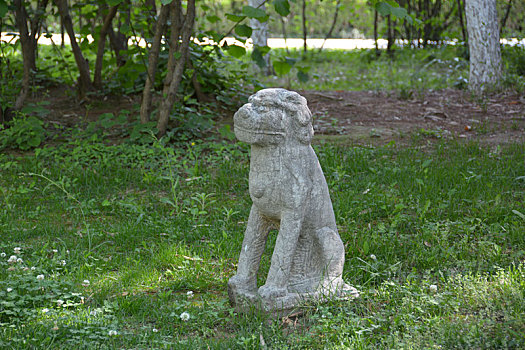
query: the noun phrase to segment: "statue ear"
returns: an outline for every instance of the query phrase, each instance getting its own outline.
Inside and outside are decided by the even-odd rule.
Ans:
[[[313,127],[310,125],[306,125],[308,126],[301,127],[299,130],[298,135],[298,139],[301,143],[306,144],[310,144],[314,134]]]
[[[301,126],[305,126],[311,123],[312,117],[312,115],[309,109],[306,105],[299,105],[299,109],[295,114],[297,120]]]

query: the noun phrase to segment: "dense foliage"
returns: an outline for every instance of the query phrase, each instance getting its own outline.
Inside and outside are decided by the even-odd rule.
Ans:
[[[70,1],[47,1],[0,0],[0,32],[19,32],[15,35],[4,35],[0,41],[1,121],[8,121],[22,111],[28,97],[44,86],[55,84],[75,86],[74,92],[81,104],[108,94],[142,95],[141,122],[146,125],[153,119],[157,120],[155,127],[160,136],[182,127],[180,111],[187,107],[196,110],[199,119],[208,119],[200,106],[211,103],[236,105],[245,96],[260,86],[251,73],[261,73],[256,65],[279,76],[305,83],[315,75],[311,71],[318,59],[278,52],[271,53],[271,69],[264,68],[269,48],[265,46],[247,49],[244,45],[253,32],[248,20],[268,22],[271,36],[330,37],[387,37],[387,50],[392,51],[396,44],[419,46],[435,45],[445,40],[465,40],[463,1],[424,0],[380,1],[343,0],[331,1],[306,0],[300,1],[274,0],[265,2],[264,6],[252,7],[238,1],[196,1],[183,2],[179,0],[153,1],[116,0]],[[522,36],[522,2],[499,2],[503,34]],[[514,66],[523,55],[518,50],[507,56]],[[187,16],[191,26],[185,40],[181,30]],[[48,38],[48,45],[40,45],[39,38]],[[36,145],[38,137],[24,136]],[[12,135],[17,144],[28,143]],[[235,41],[223,41],[226,36],[233,37]],[[38,133],[39,126],[35,124],[32,133]],[[50,33],[63,33],[58,38]],[[316,18],[332,19],[316,22]],[[189,13],[195,4],[195,14]],[[21,116],[17,119],[34,121]],[[466,57],[466,51],[458,55]],[[184,49],[185,41],[190,47]],[[190,33],[195,40],[189,40]]]

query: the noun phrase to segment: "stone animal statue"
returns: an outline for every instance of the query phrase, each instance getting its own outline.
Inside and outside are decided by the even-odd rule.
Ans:
[[[247,225],[238,264],[237,274],[228,281],[229,301],[242,309],[243,303],[253,304],[258,299],[265,310],[290,310],[302,299],[310,298],[321,299],[331,296],[358,296],[358,292],[343,281],[344,247],[337,230],[335,218],[327,184],[316,155],[310,144],[313,136],[312,117],[305,98],[297,93],[283,89],[264,89],[251,96],[248,103],[239,109],[234,116],[234,131],[238,139],[251,145],[251,155],[249,179],[249,191],[253,203]],[[265,284],[257,289],[257,273],[269,232],[273,228],[279,229],[268,275]]]

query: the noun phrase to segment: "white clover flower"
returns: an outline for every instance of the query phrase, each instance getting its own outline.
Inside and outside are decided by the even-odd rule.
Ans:
[[[110,330],[108,333],[109,336],[114,336],[118,335],[118,332],[115,330]]]
[[[42,281],[40,280],[44,280],[44,278],[45,278],[43,274],[39,274],[41,275],[37,275],[36,279]]]
[[[188,312],[184,312],[180,315],[180,319],[183,321],[188,321],[190,318],[190,314]]]
[[[438,289],[437,285],[432,284],[432,285],[429,286],[429,291],[434,294],[435,293],[437,293],[437,289]]]
[[[370,258],[375,261],[376,259],[377,261],[377,257],[373,254],[372,255],[371,253]]]
[[[19,247],[15,247],[14,250],[15,255],[16,254],[20,254],[21,252],[21,248]]]
[[[158,331],[158,329],[154,328],[153,327],[152,332],[157,333]]]
[[[14,289],[10,288],[7,288],[6,290],[8,293],[12,291]]]
[[[11,264],[15,263],[17,261],[17,257],[14,255],[13,255],[8,259],[8,263]]]
[[[6,258],[6,254],[7,253],[4,252],[0,253],[0,257],[4,258],[5,256]]]
[[[64,301],[60,299],[59,299],[55,302],[57,302],[57,304],[59,307],[63,305],[64,303]]]
[[[90,281],[86,279],[86,280],[83,281],[82,284],[83,287],[88,287],[90,285]]]
[[[49,310],[48,308],[44,308],[43,310],[42,308],[42,313],[46,313],[50,311]]]
[[[52,252],[54,253],[58,253],[58,250],[57,249],[53,249]]]
[[[98,314],[102,314],[104,313],[103,309],[99,308],[97,308],[90,311],[90,315],[93,316],[97,316]]]
[[[189,291],[186,293],[187,297],[188,298],[193,298],[194,294],[193,291]]]
[[[16,263],[23,263],[23,260],[20,258],[19,257],[16,261],[18,262]]]
[[[34,267],[31,267],[31,270],[34,271],[36,270],[36,267],[32,266]]]
[[[66,260],[61,260],[61,263],[64,267],[66,264]]]

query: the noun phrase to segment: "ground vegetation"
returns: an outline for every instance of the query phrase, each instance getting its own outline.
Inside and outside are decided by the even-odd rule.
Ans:
[[[187,1],[129,1],[61,2],[0,1],[1,32],[20,32],[14,37],[1,35],[0,49],[0,348],[236,348],[341,348],[360,349],[431,348],[522,349],[525,345],[525,176],[525,48],[503,44],[501,89],[480,95],[469,92],[469,55],[465,41],[463,2],[417,1],[382,2],[346,1],[268,1],[266,13],[234,1],[196,1],[192,37],[202,40],[235,36],[239,43],[199,45],[175,35],[193,15]],[[234,273],[251,202],[248,193],[249,147],[234,140],[231,116],[250,94],[262,87],[284,87],[298,91],[308,99],[316,133],[313,143],[328,182],[339,231],[347,252],[343,278],[361,291],[360,299],[305,304],[301,311],[276,319],[260,313],[236,314],[227,301],[226,283]],[[250,19],[268,20],[270,32],[302,37],[305,17],[307,37],[343,36],[348,18],[363,36],[380,38],[392,33],[390,49],[334,50],[246,48],[240,44],[251,35]],[[522,36],[521,1],[497,2],[502,37]],[[159,135],[158,116],[177,63],[183,66],[163,138]],[[268,271],[275,235],[271,233],[262,263],[261,277]],[[61,30],[63,24],[64,40],[50,37],[49,45],[33,45],[35,39]],[[330,19],[319,32],[309,32],[316,14]],[[264,66],[266,53],[271,61],[271,75],[253,65]],[[181,11],[167,11],[180,4]],[[410,38],[412,43],[393,40]]]

